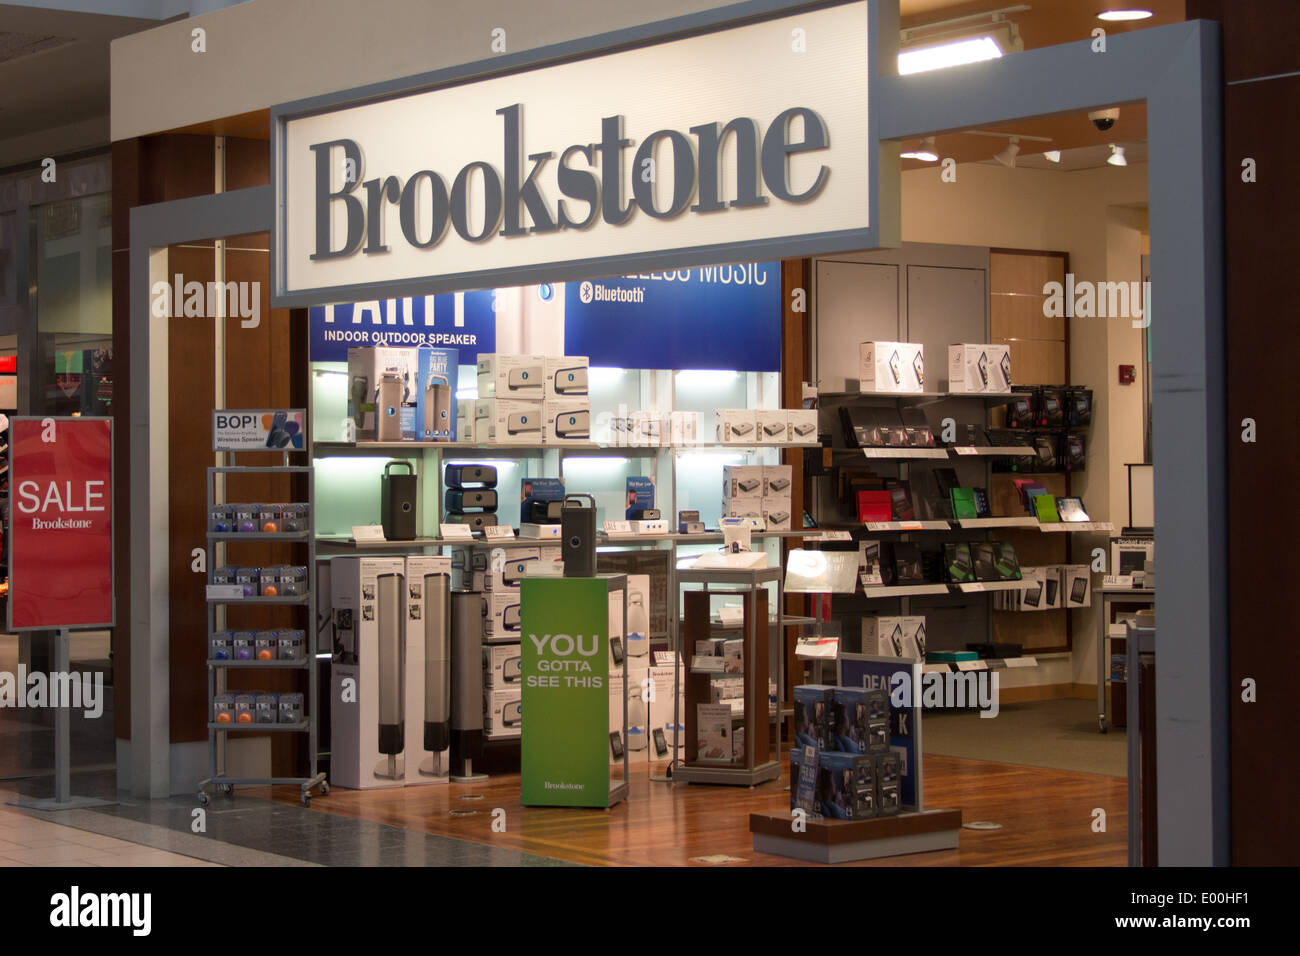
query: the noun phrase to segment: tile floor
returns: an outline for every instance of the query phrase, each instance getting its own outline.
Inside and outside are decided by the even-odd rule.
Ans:
[[[220,866],[220,864],[40,819],[9,807],[0,807],[0,867],[49,866],[71,867],[200,866]]]

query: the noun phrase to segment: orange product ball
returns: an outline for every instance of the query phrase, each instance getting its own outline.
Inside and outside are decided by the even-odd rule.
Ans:
[[[273,660],[272,654],[269,650],[264,649],[258,653],[258,660]]]
[[[226,712],[220,712],[217,717],[217,722],[231,722],[231,717],[230,713]]]
[[[273,597],[278,595],[278,590],[276,586],[272,585],[267,585],[263,591],[263,596]]]
[[[278,528],[275,522],[269,521],[264,524],[262,531],[267,532],[277,532]]]
[[[238,722],[245,723],[252,722],[252,714],[245,712],[239,714],[237,718]]]

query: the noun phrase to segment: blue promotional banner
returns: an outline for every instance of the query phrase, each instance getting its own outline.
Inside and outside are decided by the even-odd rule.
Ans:
[[[565,354],[588,355],[592,366],[662,369],[729,369],[743,371],[780,371],[781,291],[779,262],[706,267],[568,283],[565,290]]]
[[[458,319],[454,294],[377,301],[373,302],[311,307],[309,311],[310,331],[310,360],[316,362],[346,362],[348,347],[367,346],[456,348],[461,364],[475,364],[478,352],[495,352],[496,326],[492,289],[464,293],[464,306]]]
[[[838,685],[844,687],[860,687],[883,690],[890,694],[890,747],[903,757],[900,790],[901,804],[905,807],[922,808],[921,738],[920,733],[921,702],[916,691],[920,686],[920,662],[906,659],[842,653],[838,662]],[[906,692],[897,691],[901,682],[907,685]],[[901,697],[909,706],[896,706]]]

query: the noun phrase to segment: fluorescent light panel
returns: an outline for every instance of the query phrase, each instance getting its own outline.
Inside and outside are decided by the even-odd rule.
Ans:
[[[898,67],[900,75],[906,75],[990,60],[1003,57],[1002,51],[992,36],[978,37],[904,51],[898,55]]]

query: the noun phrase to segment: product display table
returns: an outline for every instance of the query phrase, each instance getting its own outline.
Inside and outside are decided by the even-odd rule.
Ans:
[[[907,811],[897,815],[850,821],[809,819],[804,822],[802,831],[796,832],[790,810],[750,814],[750,826],[755,852],[762,852],[820,863],[837,863],[945,849],[958,848],[962,816],[961,810],[931,809],[919,812]]]
[[[1101,588],[1093,592],[1100,600],[1099,628],[1097,648],[1097,691],[1099,732],[1107,733],[1110,725],[1106,697],[1107,685],[1110,673],[1108,647],[1111,608],[1114,603],[1154,606],[1155,590],[1148,588]]]

